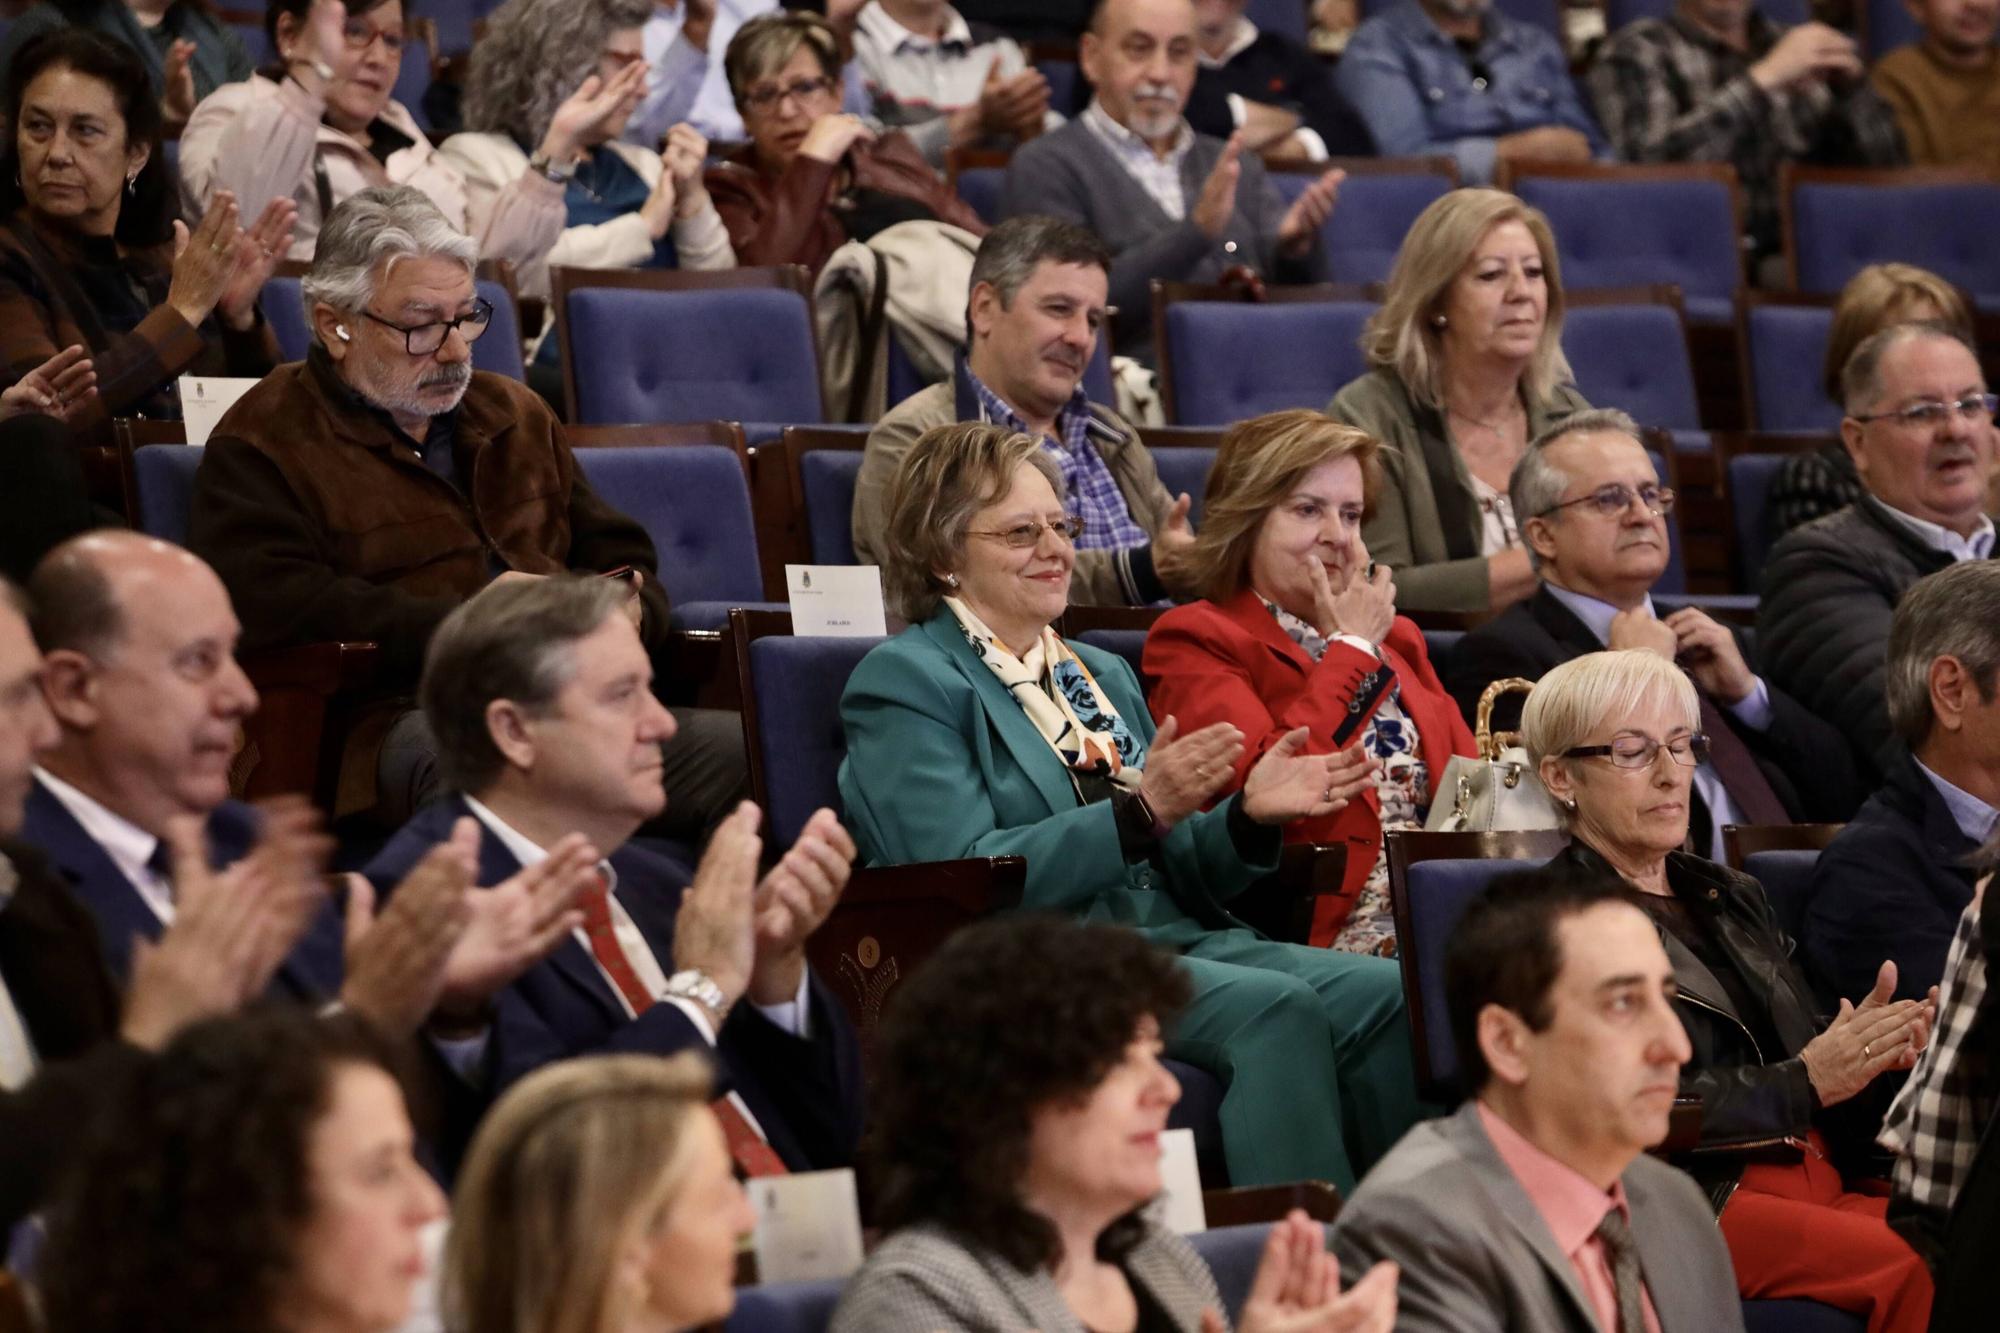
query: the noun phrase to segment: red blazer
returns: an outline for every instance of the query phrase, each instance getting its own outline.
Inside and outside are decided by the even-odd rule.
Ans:
[[[1475,753],[1472,733],[1430,664],[1423,636],[1411,621],[1398,615],[1381,646],[1381,663],[1348,644],[1333,641],[1317,664],[1285,633],[1254,591],[1247,589],[1226,603],[1197,602],[1171,609],[1156,622],[1144,646],[1143,667],[1150,683],[1149,706],[1157,722],[1172,713],[1184,733],[1222,720],[1245,733],[1247,747],[1227,792],[1234,792],[1267,749],[1300,724],[1309,727],[1308,753],[1332,753],[1336,730],[1347,725],[1343,745],[1358,739],[1360,726],[1392,682],[1400,685],[1402,706],[1416,727],[1433,798],[1451,755]],[[1295,822],[1284,829],[1286,842],[1341,843],[1348,848],[1341,893],[1320,898],[1312,930],[1312,943],[1329,945],[1344,923],[1379,854],[1382,840],[1379,798],[1370,788],[1332,815]]]

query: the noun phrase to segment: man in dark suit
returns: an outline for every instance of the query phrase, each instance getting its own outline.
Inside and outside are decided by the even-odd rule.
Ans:
[[[1444,681],[1470,719],[1488,684],[1510,676],[1534,680],[1559,663],[1606,648],[1650,650],[1683,664],[1701,693],[1703,731],[1710,736],[1711,756],[1696,770],[1690,823],[1697,849],[1719,861],[1722,825],[1845,819],[1860,799],[1851,753],[1841,735],[1753,672],[1734,633],[1695,608],[1657,615],[1649,592],[1665,569],[1669,552],[1665,516],[1672,506],[1631,419],[1619,411],[1593,411],[1573,415],[1532,442],[1509,483],[1513,511],[1542,581],[1535,595],[1467,635],[1447,658]],[[1494,728],[1518,726],[1519,695],[1496,706]]]
[[[629,840],[665,803],[659,745],[673,734],[674,720],[650,692],[651,668],[617,583],[577,575],[490,585],[447,618],[430,645],[419,696],[454,794],[420,812],[366,869],[379,885],[391,881],[435,842],[475,827],[481,840],[479,883],[491,883],[555,851],[588,840],[602,876],[600,890],[579,900],[581,920],[548,957],[499,995],[487,1072],[495,1090],[545,1063],[589,1052],[715,1049],[727,1097],[718,1104],[738,1163],[749,1169],[806,1168],[849,1162],[860,1126],[858,1049],[850,1023],[805,963],[804,942],[830,912],[848,878],[855,845],[828,810],[819,811],[774,870],[757,882],[758,810],[745,802],[722,823],[692,880],[679,864]]]
[[[1959,562],[1914,584],[1893,613],[1883,690],[1891,722],[1907,747],[1885,780],[1816,861],[1800,941],[1807,974],[1829,1010],[1856,980],[1870,988],[1883,953],[1897,968],[1896,999],[1920,999],[1940,982],[1950,944],[1976,884],[1975,855],[2000,819],[2000,582],[2000,566],[1990,561]]]

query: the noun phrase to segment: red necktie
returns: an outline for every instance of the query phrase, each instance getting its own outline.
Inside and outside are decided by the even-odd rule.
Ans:
[[[585,932],[593,957],[636,1014],[645,1013],[656,1001],[643,985],[618,940],[609,907],[609,885],[600,872],[596,885],[579,899]],[[726,1097],[717,1099],[710,1105],[720,1124],[733,1162],[746,1177],[785,1175],[789,1170],[747,1116]]]

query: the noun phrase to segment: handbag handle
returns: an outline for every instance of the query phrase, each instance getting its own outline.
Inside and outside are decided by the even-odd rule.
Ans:
[[[1501,678],[1489,684],[1480,696],[1476,710],[1475,737],[1481,759],[1489,761],[1497,760],[1504,749],[1519,742],[1519,732],[1503,732],[1496,738],[1491,730],[1491,714],[1496,701],[1502,696],[1515,693],[1529,694],[1536,683],[1523,677]]]

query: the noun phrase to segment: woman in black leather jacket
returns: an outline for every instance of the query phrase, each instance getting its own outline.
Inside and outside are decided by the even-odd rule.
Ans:
[[[1707,752],[1695,687],[1679,666],[1649,651],[1587,654],[1544,675],[1522,714],[1523,739],[1545,785],[1563,811],[1573,842],[1557,860],[1621,876],[1658,927],[1679,984],[1676,1004],[1694,1051],[1680,1087],[1704,1102],[1700,1147],[1686,1164],[1710,1191],[1744,1297],[1811,1299],[1867,1316],[1870,1331],[1924,1329],[1933,1293],[1923,1261],[1882,1221],[1887,1199],[1848,1193],[1816,1121],[1888,1071],[1909,1069],[1928,1040],[1935,1001],[1893,1001],[1894,968],[1886,963],[1873,992],[1824,1023],[1760,885],[1751,877],[1685,853],[1690,790]]]

